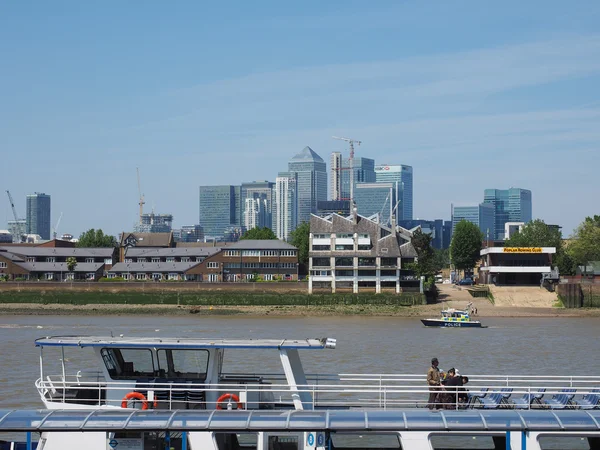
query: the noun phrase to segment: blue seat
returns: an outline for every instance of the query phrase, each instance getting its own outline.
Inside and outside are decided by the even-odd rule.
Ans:
[[[491,392],[488,396],[479,399],[481,404],[484,409],[497,409],[503,405],[507,405],[511,394],[513,389],[511,388],[503,388],[499,391]]]
[[[543,402],[552,409],[564,409],[569,408],[573,406],[572,400],[574,397],[576,389],[563,389],[561,393],[556,394],[550,399]]]
[[[579,400],[574,403],[581,409],[593,409],[597,407],[600,403],[600,389],[591,389],[590,393],[586,394]]]
[[[479,391],[473,392],[469,392],[468,395],[468,400],[467,407],[473,407],[476,401],[486,397],[486,396],[488,392],[488,388],[481,388],[481,390]]]
[[[531,392],[523,394],[520,398],[512,399],[512,406],[517,409],[530,409],[534,404],[541,405],[541,400],[546,390],[545,388],[540,388],[535,392]]]

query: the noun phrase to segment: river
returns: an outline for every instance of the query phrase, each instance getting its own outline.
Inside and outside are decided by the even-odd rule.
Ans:
[[[5,316],[0,319],[0,341],[3,347],[0,353],[0,408],[36,408],[42,405],[33,383],[39,376],[39,351],[32,342],[39,337],[53,335],[96,335],[159,336],[249,338],[281,338],[333,337],[339,341],[336,350],[308,352],[302,354],[305,370],[311,373],[425,373],[433,356],[439,357],[441,369],[456,367],[463,374],[600,375],[600,361],[597,343],[600,337],[600,320],[596,318],[484,318],[485,329],[425,328],[417,318],[347,317],[285,317],[201,316],[182,317],[176,316],[68,316]],[[263,372],[274,371],[281,372],[278,356],[263,351],[255,355],[250,352],[228,351],[225,367],[226,371]],[[77,361],[82,352],[67,361],[69,368],[78,364],[92,368],[93,360]],[[59,368],[59,355],[54,364]]]

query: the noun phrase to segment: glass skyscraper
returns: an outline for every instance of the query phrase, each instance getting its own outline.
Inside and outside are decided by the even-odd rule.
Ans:
[[[241,200],[243,208],[242,221],[247,230],[257,227],[265,227],[273,229],[273,216],[272,212],[273,208],[274,189],[275,183],[267,181],[256,181],[252,182],[241,183]]]
[[[452,235],[454,232],[457,224],[463,220],[473,223],[478,226],[482,233],[484,239],[492,238],[495,227],[495,213],[493,205],[482,203],[478,205],[468,206],[452,206]]]
[[[400,202],[401,208],[398,208],[397,220],[413,220],[413,167],[405,165],[379,165],[375,167],[376,182],[398,182],[398,188],[397,192]]]
[[[51,237],[51,196],[43,193],[36,193],[26,196],[26,234],[37,234],[43,239],[49,240]]]
[[[495,230],[493,238],[497,240],[503,240],[505,237],[505,224],[508,222],[522,222],[526,223],[532,221],[532,195],[530,190],[518,188],[503,189],[484,189],[484,203],[493,205],[495,212]]]
[[[221,185],[219,186],[200,186],[199,191],[199,221],[204,230],[205,236],[218,237],[223,237],[226,230],[232,227],[241,227],[241,213],[242,209],[241,204],[241,186]]]
[[[297,174],[294,172],[280,172],[276,178],[275,187],[275,198],[273,208],[273,214],[275,218],[274,223],[274,231],[278,239],[287,240],[291,232],[298,226],[297,217]]]
[[[288,172],[292,173],[296,173],[297,187],[298,210],[297,215],[297,223],[309,222],[312,213],[317,213],[317,202],[327,200],[327,179],[326,162],[308,146],[292,158],[288,163]]]
[[[341,152],[332,152],[331,159],[331,190],[332,200],[350,200],[350,162],[348,157],[343,160]],[[365,183],[375,182],[376,178],[374,169],[375,165],[374,159],[362,158],[354,158],[352,165],[354,173],[354,184],[362,182]]]
[[[357,183],[354,192],[354,197],[358,214],[367,217],[377,214],[379,215],[379,223],[386,225],[391,224],[391,218],[392,210],[395,206],[397,202],[397,182],[393,183]]]

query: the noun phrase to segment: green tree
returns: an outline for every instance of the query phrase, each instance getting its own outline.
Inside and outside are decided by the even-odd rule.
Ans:
[[[581,265],[585,265],[592,261],[600,261],[600,215],[595,215],[592,217],[587,217],[577,228],[573,236],[573,240],[567,247],[568,253],[574,262],[574,266]]]
[[[434,249],[435,257],[435,267],[436,273],[440,271],[445,268],[448,268],[450,265],[450,258],[449,249]]]
[[[423,233],[421,229],[417,229],[413,234],[411,242],[417,254],[417,261],[410,266],[417,276],[424,276],[429,279],[432,278],[436,271],[436,261],[434,249],[432,248],[431,243],[432,239],[431,234]]]
[[[290,233],[290,237],[289,242],[293,245],[298,248],[298,262],[305,265],[308,264],[309,254],[309,244],[310,226],[308,222],[302,222],[295,230]]]
[[[102,229],[94,230],[96,229],[90,229],[80,235],[79,241],[77,243],[77,247],[83,248],[102,247],[117,247],[117,243],[114,236],[106,235],[103,233]]]
[[[241,236],[240,240],[276,240],[277,238],[273,231],[267,227],[263,227],[261,228],[258,227],[248,230]]]
[[[75,257],[68,257],[66,260],[66,264],[69,272],[72,274],[74,271],[77,265],[77,261]]]
[[[480,258],[480,252],[483,239],[483,235],[478,226],[465,220],[461,220],[456,226],[454,230],[450,247],[450,257],[452,262],[458,270],[471,270]]]

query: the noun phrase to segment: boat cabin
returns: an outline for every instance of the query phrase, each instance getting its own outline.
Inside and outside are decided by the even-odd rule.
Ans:
[[[460,322],[470,321],[470,316],[468,311],[462,310],[450,309],[441,311],[443,321]]]

